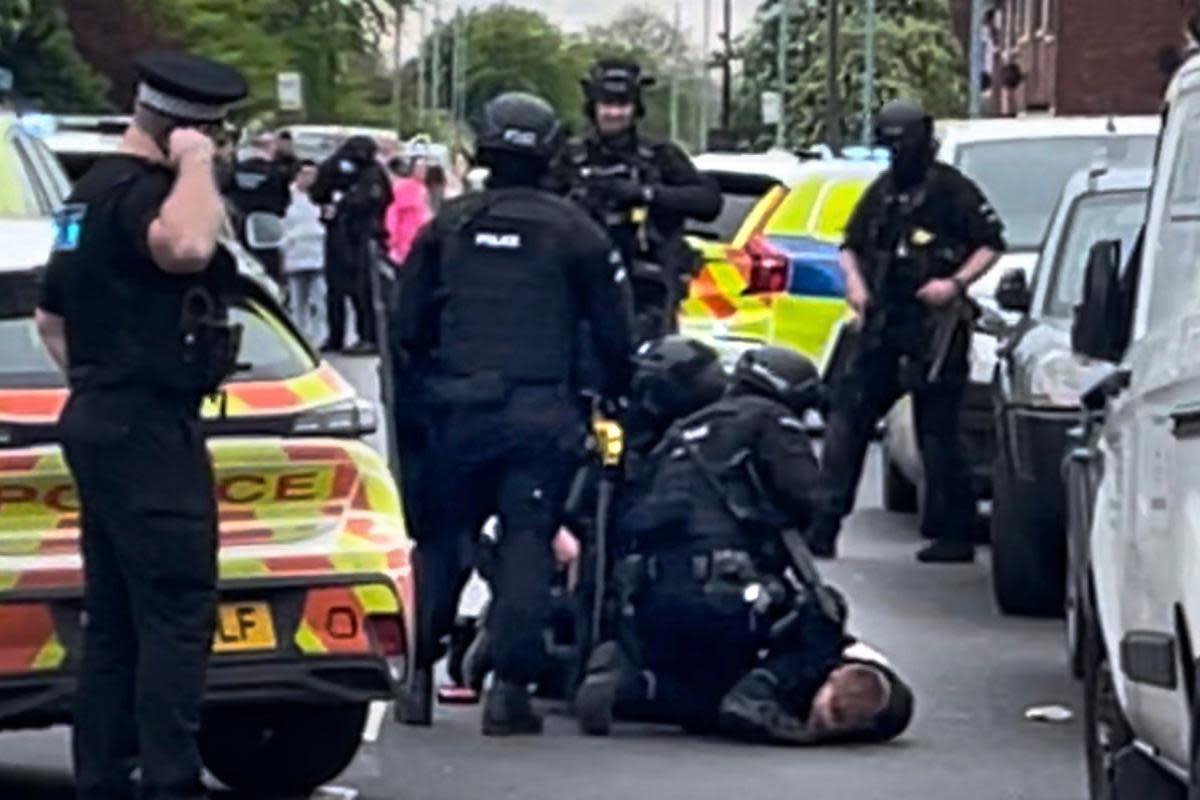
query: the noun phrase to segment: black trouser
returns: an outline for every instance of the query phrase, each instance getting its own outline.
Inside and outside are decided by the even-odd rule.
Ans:
[[[756,614],[744,598],[744,587],[738,584],[724,585],[701,581],[691,574],[693,560],[691,554],[666,554],[655,557],[655,578],[647,582],[635,600],[634,642],[623,641],[626,652],[637,668],[650,673],[651,698],[622,704],[617,710],[621,716],[677,724],[700,730],[714,729],[721,700],[751,669],[768,669],[776,678],[782,699],[794,713],[805,716],[815,690],[825,675],[812,676],[814,653],[819,653],[819,663],[826,663],[828,649],[840,650],[840,642],[805,642],[802,631],[779,641],[770,641],[770,619]]]
[[[327,244],[325,267],[327,316],[329,343],[334,349],[341,349],[344,345],[346,325],[346,301],[350,301],[354,309],[356,330],[358,341],[376,344],[376,323],[371,288],[369,269],[374,268],[371,258],[369,243],[347,241],[341,237],[332,237]]]
[[[109,800],[132,797],[129,776],[133,767],[140,764],[145,798],[201,798],[201,764],[196,742],[207,663],[213,636],[217,590],[217,521],[211,465],[194,408],[165,409],[151,399],[75,395],[67,407],[62,422],[66,457],[78,486],[81,500],[86,620],[75,707],[73,744],[78,796],[83,800]]]
[[[450,405],[433,408],[429,449],[422,466],[427,488],[415,553],[418,593],[418,668],[429,668],[440,653],[438,644],[452,629],[459,597],[473,567],[479,533],[488,518],[498,514],[501,534],[495,550],[495,571],[491,581],[493,600],[486,620],[492,659],[498,679],[524,684],[538,679],[545,651],[543,633],[550,607],[550,586],[554,568],[551,543],[559,524],[563,503],[585,438],[583,420],[561,387],[519,386],[494,406],[467,407]]]
[[[837,382],[827,420],[815,530],[818,536],[835,536],[843,518],[852,511],[869,441],[878,422],[904,393],[901,375],[902,354],[887,342],[869,345],[857,354],[849,371]],[[932,538],[969,541],[973,536],[975,505],[960,437],[960,418],[967,376],[966,336],[961,336],[938,381],[932,384],[920,379],[912,391],[915,427],[925,471],[925,497],[922,532]]]

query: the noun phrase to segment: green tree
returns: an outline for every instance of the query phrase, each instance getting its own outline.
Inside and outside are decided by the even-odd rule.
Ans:
[[[957,116],[964,111],[967,97],[965,56],[954,30],[946,0],[877,0],[874,112],[886,101],[902,96],[918,99],[937,117]],[[788,78],[785,102],[788,141],[794,145],[825,141],[828,62],[825,7],[793,2],[787,59]],[[741,43],[745,77],[738,96],[738,116],[744,128],[753,129],[758,118],[760,92],[777,89],[778,0],[764,0],[751,30]],[[861,139],[863,114],[862,103],[866,36],[862,1],[847,7],[841,26],[839,84],[842,106],[842,129],[846,142]]]
[[[63,10],[57,0],[0,0],[0,66],[13,71],[16,93],[54,111],[95,112],[109,110],[105,97],[107,85],[87,64],[78,53]]]

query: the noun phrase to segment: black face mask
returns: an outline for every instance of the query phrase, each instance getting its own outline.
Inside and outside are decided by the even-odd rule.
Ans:
[[[931,164],[931,156],[930,149],[927,144],[899,143],[890,148],[892,158],[891,165],[893,175],[896,185],[902,189],[912,188],[924,181]]]

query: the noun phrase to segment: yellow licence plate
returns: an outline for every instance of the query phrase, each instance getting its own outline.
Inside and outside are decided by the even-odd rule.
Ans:
[[[277,643],[269,604],[262,602],[220,604],[218,608],[217,625],[214,637],[213,652],[220,653],[253,651],[274,649]]]

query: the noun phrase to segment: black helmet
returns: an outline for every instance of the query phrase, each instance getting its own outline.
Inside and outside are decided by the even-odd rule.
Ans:
[[[739,358],[734,371],[734,383],[738,388],[777,400],[790,408],[794,413],[801,414],[817,405],[821,395],[821,380],[818,370],[810,359],[794,351],[780,347],[764,346],[747,351]]]
[[[636,105],[639,116],[645,113],[642,98],[642,89],[655,84],[655,79],[643,75],[641,66],[633,61],[621,59],[601,59],[594,64],[585,78],[581,82],[586,100],[587,116],[593,116],[595,104],[607,102]]]
[[[526,93],[510,92],[498,96],[486,104],[477,128],[477,149],[481,152],[504,152],[527,156],[540,160],[548,160],[554,156],[560,145],[561,125],[552,107],[540,97]]]
[[[913,148],[933,143],[933,119],[917,102],[901,99],[887,103],[878,114],[875,124],[875,137],[877,145],[891,149],[900,147]]]
[[[727,387],[727,377],[716,351],[708,345],[680,335],[672,335],[643,344],[634,358],[635,370],[631,388],[631,405],[663,427],[720,399]]]

